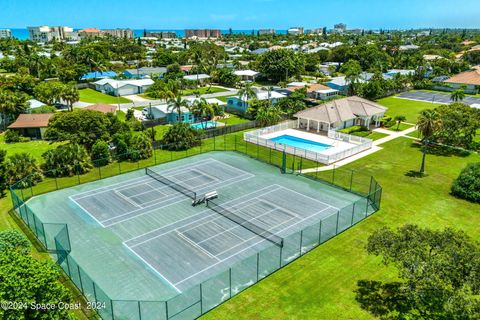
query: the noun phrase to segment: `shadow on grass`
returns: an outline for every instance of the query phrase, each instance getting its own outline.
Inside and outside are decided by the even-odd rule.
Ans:
[[[426,150],[427,154],[432,155],[448,157],[454,156],[459,157],[466,157],[470,155],[472,153],[468,151],[460,148],[458,148],[441,145],[430,145]],[[422,150],[423,147],[421,143],[417,141],[413,142],[412,142],[411,146],[412,148],[416,148],[420,150]]]
[[[422,173],[418,171],[414,170],[410,170],[405,173],[405,176],[409,177],[418,178],[423,178],[427,176],[429,176],[425,173]]]

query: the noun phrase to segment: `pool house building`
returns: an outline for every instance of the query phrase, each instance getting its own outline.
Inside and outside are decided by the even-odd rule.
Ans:
[[[373,126],[378,128],[387,108],[371,101],[355,96],[345,98],[331,101],[299,112],[294,115],[297,119],[297,128],[309,131],[313,130],[317,132],[343,129],[357,125],[364,126],[368,128]]]

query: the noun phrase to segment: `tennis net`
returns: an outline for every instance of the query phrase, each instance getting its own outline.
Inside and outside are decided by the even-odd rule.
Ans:
[[[246,229],[275,244],[280,247],[283,247],[283,238],[280,237],[267,230],[264,229],[237,215],[212,201],[207,202],[208,207],[217,213],[230,220],[240,225]]]
[[[148,168],[144,168],[147,175],[160,182],[183,194],[189,197],[195,201],[196,199],[196,192],[195,192],[184,187],[179,184],[172,181],[164,176],[161,175]]]

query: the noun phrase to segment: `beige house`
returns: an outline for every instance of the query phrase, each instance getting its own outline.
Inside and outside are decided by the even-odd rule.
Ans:
[[[366,126],[367,127],[380,125],[380,121],[386,112],[387,108],[376,103],[356,96],[353,96],[342,99],[334,100],[299,112],[294,115],[297,119],[298,123],[298,128],[302,129],[320,131],[336,130],[350,127],[356,125]]]

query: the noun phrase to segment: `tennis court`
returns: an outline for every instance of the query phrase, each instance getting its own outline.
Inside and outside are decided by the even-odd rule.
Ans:
[[[71,251],[59,263],[90,301],[110,301],[109,307],[100,313],[108,319],[139,319],[138,314],[142,313],[142,319],[194,318],[248,287],[371,214],[376,210],[365,196],[305,177],[292,174],[281,174],[279,169],[236,152],[223,151],[205,153],[91,182],[33,197],[27,202],[28,208],[42,222],[67,225]],[[335,178],[351,182],[354,176],[349,174]],[[369,176],[361,187],[368,191],[371,181]]]

